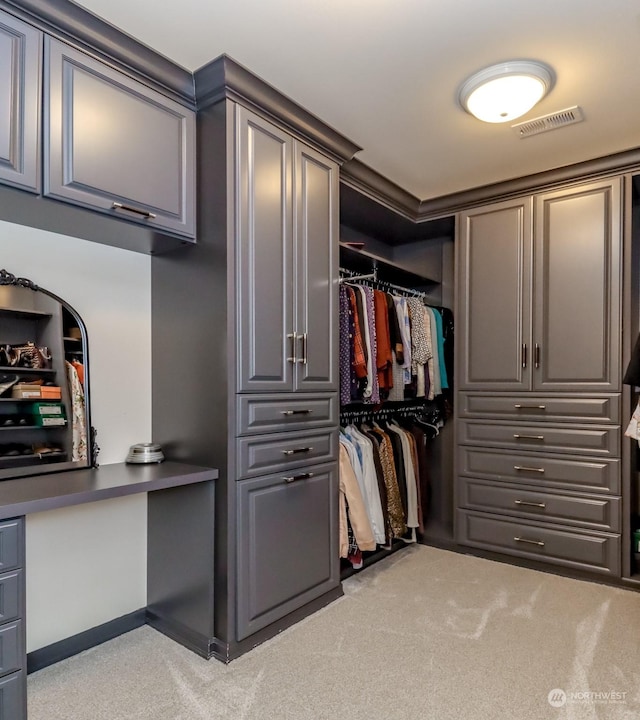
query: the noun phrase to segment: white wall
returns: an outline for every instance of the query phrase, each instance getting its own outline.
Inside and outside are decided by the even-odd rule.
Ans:
[[[98,429],[99,464],[123,462],[130,444],[151,440],[151,377],[149,366],[151,347],[151,265],[149,256],[0,221],[0,268],[30,279],[68,301],[85,321],[89,336],[92,424]],[[130,497],[29,515],[26,522],[27,612],[27,651],[37,649],[146,606],[146,494]]]

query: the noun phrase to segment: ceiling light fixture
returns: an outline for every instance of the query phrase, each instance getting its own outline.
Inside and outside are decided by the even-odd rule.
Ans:
[[[483,121],[491,123],[508,122],[523,115],[538,103],[551,89],[555,80],[553,70],[543,63],[525,60],[518,60],[495,64],[477,72],[464,82],[459,91],[459,103],[466,111]]]

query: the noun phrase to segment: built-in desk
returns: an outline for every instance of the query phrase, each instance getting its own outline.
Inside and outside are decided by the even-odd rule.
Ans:
[[[171,627],[180,627],[180,635],[204,633],[213,638],[213,589],[212,584],[214,495],[214,481],[218,476],[217,470],[168,461],[159,464],[145,465],[112,464],[95,469],[85,469],[0,481],[0,653],[0,718],[27,720],[26,687],[27,664],[26,649],[25,534],[24,518],[27,514],[141,493],[148,493],[147,591],[147,615],[152,623],[171,634]],[[91,643],[90,634],[84,638],[85,647],[75,645],[78,651],[107,637],[97,638]]]

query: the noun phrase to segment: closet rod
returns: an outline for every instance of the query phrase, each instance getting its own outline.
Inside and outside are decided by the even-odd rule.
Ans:
[[[361,275],[353,274],[352,271],[343,268],[339,268],[339,272],[345,275],[345,277],[340,277],[339,282],[356,282],[366,280],[377,282],[379,282],[377,278],[377,269],[378,268],[374,267],[373,272],[368,274]]]

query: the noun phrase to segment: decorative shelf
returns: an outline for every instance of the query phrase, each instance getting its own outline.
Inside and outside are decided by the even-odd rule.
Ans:
[[[378,280],[394,284],[403,287],[419,289],[428,289],[440,284],[439,281],[414,272],[392,261],[369,252],[353,248],[340,242],[340,267],[363,274],[368,274],[376,270]]]
[[[49,312],[28,309],[8,308],[0,308],[0,315],[5,316],[20,316],[24,318],[32,318],[34,319],[49,318],[53,315]]]
[[[55,370],[50,368],[46,369],[40,368],[29,368],[13,366],[0,366],[0,373],[7,374],[15,375],[30,374],[52,374],[56,372]]]

